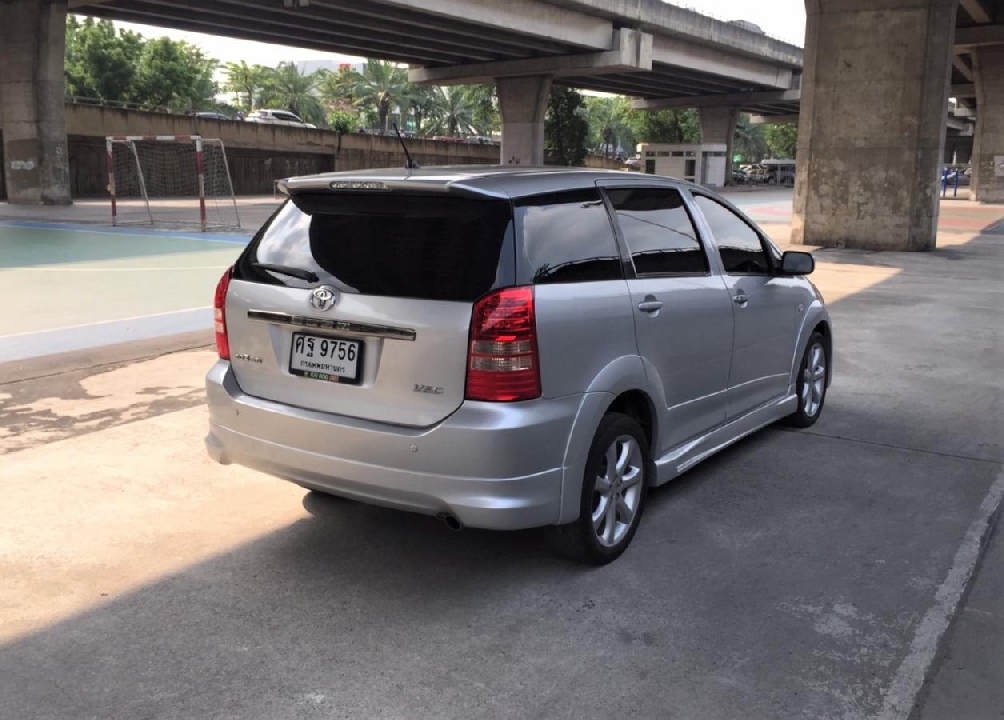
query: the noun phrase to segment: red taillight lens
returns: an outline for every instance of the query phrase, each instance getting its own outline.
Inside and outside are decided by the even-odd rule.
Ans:
[[[225,307],[226,298],[233,268],[227,269],[217,284],[214,301],[214,324],[216,345],[219,357],[225,360],[230,360],[229,341],[227,331]]]
[[[541,387],[535,325],[533,288],[524,286],[499,290],[480,299],[475,305],[472,315],[467,374],[466,398],[471,400],[494,401],[516,401],[536,398],[541,395]]]

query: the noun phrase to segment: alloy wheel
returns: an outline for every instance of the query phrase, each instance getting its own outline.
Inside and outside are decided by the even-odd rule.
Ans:
[[[614,547],[624,538],[637,520],[644,484],[644,470],[643,453],[637,441],[629,435],[621,435],[606,449],[597,474],[594,489],[592,516],[593,529],[600,544],[606,547]]]
[[[826,357],[824,349],[820,343],[815,343],[806,355],[806,361],[803,369],[801,399],[803,412],[808,418],[814,418],[821,409],[825,391],[826,369]]]

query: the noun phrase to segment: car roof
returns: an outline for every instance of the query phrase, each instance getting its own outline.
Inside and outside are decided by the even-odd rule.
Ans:
[[[468,166],[438,166],[409,169],[373,169],[322,174],[289,178],[280,182],[280,187],[291,194],[316,190],[330,190],[332,183],[375,183],[387,189],[441,192],[455,191],[483,195],[516,198],[553,192],[594,187],[598,181],[614,184],[692,186],[691,183],[673,178],[631,172],[550,166],[545,167],[510,165],[472,165]]]

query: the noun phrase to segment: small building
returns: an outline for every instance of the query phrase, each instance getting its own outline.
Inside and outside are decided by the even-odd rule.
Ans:
[[[673,177],[712,187],[725,186],[727,161],[727,148],[725,144],[708,143],[704,144],[681,144],[641,143],[636,147],[641,160],[641,170],[646,173]]]

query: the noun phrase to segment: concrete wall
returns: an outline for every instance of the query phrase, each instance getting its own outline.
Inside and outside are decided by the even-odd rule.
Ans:
[[[406,158],[396,137],[354,134],[344,136],[336,158],[337,137],[334,132],[231,121],[218,121],[169,114],[67,104],[66,113],[71,195],[75,197],[101,196],[106,193],[107,177],[104,138],[109,135],[179,135],[200,134],[208,138],[220,138],[225,145],[236,194],[270,193],[275,179],[299,174],[380,167],[404,167]],[[498,164],[500,149],[496,146],[409,139],[406,144],[419,165]],[[0,199],[3,199],[3,178],[0,174]]]
[[[275,178],[340,170],[405,166],[405,157],[396,138],[361,134],[344,135],[336,162],[335,151],[337,136],[329,131],[283,127],[241,122],[208,120],[168,114],[66,104],[66,116],[71,196],[92,197],[106,195],[107,174],[104,138],[109,135],[175,135],[200,134],[208,138],[219,138],[224,142],[235,191],[238,195],[271,193]],[[498,146],[413,139],[407,139],[408,148],[419,165],[498,164],[500,155]],[[623,169],[623,163],[607,158],[587,155],[585,167],[605,169]],[[4,199],[2,146],[0,142],[0,200]]]

